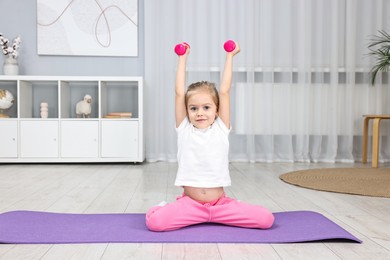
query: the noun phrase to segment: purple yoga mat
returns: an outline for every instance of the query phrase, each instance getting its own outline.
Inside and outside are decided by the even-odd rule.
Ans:
[[[342,240],[348,242],[363,242],[319,213],[308,211],[300,211],[275,213],[275,222],[272,228],[265,230],[241,228],[209,223],[195,225],[174,231],[164,232],[153,232],[148,230],[145,224],[145,214],[71,214],[25,211],[13,211],[0,214],[0,243],[19,244],[96,243],[284,243],[332,240]]]

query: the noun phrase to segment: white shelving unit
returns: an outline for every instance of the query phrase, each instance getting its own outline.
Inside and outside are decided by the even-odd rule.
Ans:
[[[6,89],[14,95],[14,105],[4,112],[10,118],[0,118],[0,162],[18,163],[29,162],[141,162],[145,160],[143,125],[143,77],[87,77],[65,76],[0,76],[0,89]],[[76,104],[87,94],[92,95],[92,111],[89,118],[76,118]],[[48,102],[49,118],[40,118],[40,102]],[[111,116],[114,115],[131,113],[131,117]]]

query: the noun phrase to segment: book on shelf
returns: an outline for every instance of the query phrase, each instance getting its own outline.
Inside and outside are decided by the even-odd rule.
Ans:
[[[130,118],[132,117],[132,113],[130,112],[111,112],[104,116],[104,118]]]

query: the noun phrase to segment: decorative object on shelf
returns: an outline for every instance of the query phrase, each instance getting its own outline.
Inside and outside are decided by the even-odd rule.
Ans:
[[[86,94],[83,99],[76,104],[76,116],[79,118],[89,118],[91,113],[92,107],[91,109],[92,97],[88,94]]]
[[[3,89],[0,89],[0,118],[9,118],[9,116],[3,112],[6,110],[10,108],[14,103],[14,98],[11,92],[7,90]]]
[[[381,35],[376,35],[371,39],[371,43],[367,46],[371,52],[368,54],[374,58],[376,62],[372,68],[370,72],[371,78],[371,84],[374,85],[376,77],[379,72],[388,72],[390,69],[390,34],[383,30],[380,30],[379,33]]]
[[[18,61],[19,51],[18,51],[21,41],[20,35],[13,39],[13,41],[12,46],[9,46],[10,41],[6,38],[0,33],[0,42],[3,54],[6,56],[3,67],[3,71],[4,75],[17,75],[19,74],[19,70]]]
[[[108,113],[108,114],[103,117],[105,118],[130,118],[132,117],[132,113],[130,112],[111,112],[113,113]]]
[[[43,102],[41,103],[40,104],[40,114],[41,118],[48,118],[48,104],[47,102]]]
[[[17,58],[11,57],[13,56],[9,56],[5,59],[3,67],[3,74],[6,75],[18,75],[19,73],[19,69],[18,62]]]

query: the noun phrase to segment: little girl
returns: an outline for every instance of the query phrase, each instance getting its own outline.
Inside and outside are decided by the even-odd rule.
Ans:
[[[146,226],[153,231],[168,231],[178,229],[187,226],[207,222],[211,222],[240,227],[266,229],[271,227],[274,221],[274,215],[268,210],[260,206],[247,204],[225,196],[224,187],[231,185],[228,156],[229,148],[228,136],[231,130],[230,119],[230,92],[232,76],[233,57],[241,50],[238,44],[232,52],[227,52],[219,94],[214,84],[206,81],[192,83],[185,92],[186,63],[190,50],[190,46],[186,45],[187,49],[186,54],[179,56],[176,80],[176,128],[178,136],[178,170],[175,185],[183,187],[184,193],[171,204],[162,203],[149,209],[146,215]]]

